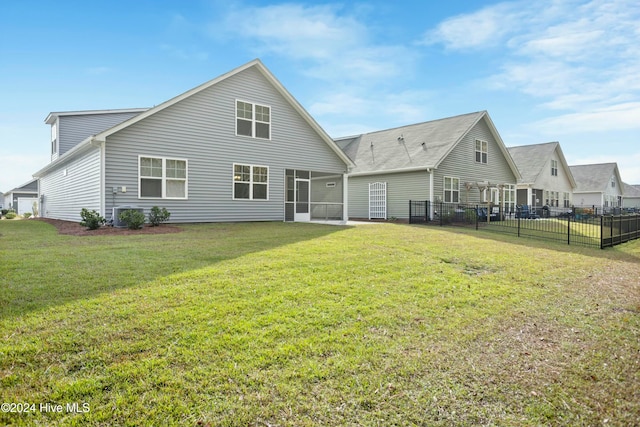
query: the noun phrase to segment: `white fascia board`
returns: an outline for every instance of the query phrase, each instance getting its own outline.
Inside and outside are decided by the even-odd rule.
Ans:
[[[409,172],[424,171],[428,173],[430,169],[435,169],[437,168],[426,166],[417,166],[419,167],[403,168],[393,169],[377,171],[357,172],[348,174],[349,177],[367,176],[376,175],[389,174]]]

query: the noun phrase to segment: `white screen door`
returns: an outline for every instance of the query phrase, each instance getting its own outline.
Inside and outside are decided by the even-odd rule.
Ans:
[[[296,191],[295,189],[296,197],[294,219],[294,221],[306,222],[310,221],[310,180],[306,179],[298,179],[298,177],[295,181]]]

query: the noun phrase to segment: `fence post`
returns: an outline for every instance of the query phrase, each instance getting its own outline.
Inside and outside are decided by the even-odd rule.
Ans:
[[[429,205],[430,201],[426,200],[425,201],[425,223],[429,222],[430,221],[429,212]]]
[[[567,242],[569,246],[570,244],[570,231],[571,217],[569,214],[567,217],[568,222],[567,223]]]
[[[603,249],[604,249],[604,218],[605,217],[601,216],[600,233],[600,248]]]
[[[409,222],[411,225],[412,221],[412,202],[413,201],[409,200]]]
[[[480,206],[476,205],[475,210],[475,229],[478,230],[479,228],[479,207]]]

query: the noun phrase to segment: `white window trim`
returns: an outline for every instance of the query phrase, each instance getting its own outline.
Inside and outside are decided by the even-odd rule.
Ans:
[[[474,144],[474,159],[476,164],[488,164],[488,152],[489,146],[488,141],[483,140],[479,139],[475,139]],[[486,162],[482,162],[482,153],[486,154]],[[476,147],[478,142],[481,142],[480,151],[478,151]],[[480,156],[480,161],[477,161],[476,157],[478,152],[481,153]],[[482,151],[482,147],[483,143],[486,144],[486,151]]]
[[[442,200],[446,203],[460,203],[460,180],[458,177],[448,176],[444,176],[443,179],[443,198]],[[458,184],[457,189],[447,189],[446,187],[446,183],[447,179],[454,180],[454,179],[458,181]],[[446,200],[446,196],[447,192],[449,192],[451,196],[451,201],[447,202]],[[453,196],[454,192],[457,193],[457,201],[453,201]]]
[[[232,200],[245,201],[255,201],[262,202],[269,201],[270,193],[270,186],[269,182],[270,178],[270,172],[268,166],[260,165],[256,165],[244,163],[233,163],[232,168]],[[235,183],[240,182],[246,182],[244,181],[235,181],[234,177],[235,175],[235,166],[249,166],[250,168],[249,194],[249,198],[235,198]],[[266,184],[267,188],[266,195],[266,199],[253,199],[253,187],[254,183],[253,178],[253,171],[254,167],[266,168],[267,172],[267,180]],[[263,184],[262,182],[257,184]]]
[[[181,158],[165,157],[154,155],[138,155],[138,199],[147,200],[158,200],[162,199],[171,200],[188,200],[188,195],[189,179],[188,181],[189,172],[188,159]],[[162,177],[143,177],[153,179],[153,178],[162,180],[162,193],[161,197],[145,197],[141,196],[141,181],[143,178],[141,175],[141,158],[162,159]],[[166,180],[182,180],[178,178],[166,178],[166,160],[183,161],[185,162],[185,197],[166,197]]]
[[[553,159],[551,161],[551,175],[557,177],[558,175],[558,161]]]
[[[272,124],[273,110],[271,105],[261,104],[241,99],[235,99],[234,105],[235,127],[235,132],[236,136],[249,138],[256,139],[267,140],[271,140],[272,132]],[[238,121],[237,106],[238,102],[248,103],[252,105],[252,116],[251,121],[252,135],[250,136],[238,134]],[[269,108],[269,114],[270,122],[265,122],[256,120],[256,106],[264,107]],[[256,136],[256,123],[268,123],[269,127],[269,134],[268,138],[264,138]],[[249,120],[244,118],[239,118],[243,120]]]

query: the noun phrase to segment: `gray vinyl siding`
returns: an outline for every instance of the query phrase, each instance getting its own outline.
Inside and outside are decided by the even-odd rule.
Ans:
[[[473,188],[467,193],[464,182],[480,182],[487,181],[493,184],[516,184],[516,178],[498,144],[484,120],[481,120],[469,131],[441,163],[435,171],[434,178],[434,198],[444,201],[444,177],[460,178],[460,190],[459,199],[460,203],[477,203],[481,201],[478,188]],[[476,138],[488,142],[487,164],[477,163],[475,159],[475,144]]]
[[[114,126],[139,114],[138,112],[120,112],[118,113],[107,113],[80,115],[64,116],[58,117],[58,151],[52,160],[54,160],[90,136],[97,134]]]
[[[409,200],[427,200],[429,196],[429,174],[425,171],[411,172],[349,177],[348,181],[349,213],[350,218],[369,218],[369,183],[382,182],[387,182],[387,218],[393,217],[405,219],[409,217]]]
[[[45,217],[80,222],[80,212],[82,208],[100,211],[100,149],[93,148],[74,161],[56,168],[40,178],[40,194],[44,194],[44,202],[41,207],[41,215]],[[66,177],[64,172],[66,169]]]
[[[284,220],[284,183],[285,169],[299,169],[343,174],[346,170],[346,165],[267,80],[255,68],[249,68],[224,80],[107,137],[105,171],[106,208],[105,213],[109,218],[113,205],[136,205],[144,208],[146,213],[153,206],[166,207],[171,213],[171,222],[255,221],[270,220]],[[158,157],[184,159],[188,161],[188,200],[138,199],[138,155]],[[236,99],[271,106],[271,140],[265,140],[235,135]],[[269,167],[268,200],[233,200],[233,163]],[[110,188],[127,186],[127,193],[119,193],[112,199]]]

